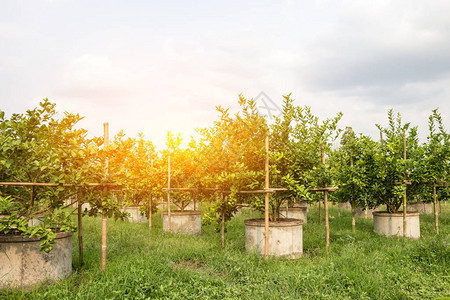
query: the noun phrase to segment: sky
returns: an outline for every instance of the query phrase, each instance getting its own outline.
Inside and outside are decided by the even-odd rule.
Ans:
[[[432,109],[438,108],[444,119],[444,125],[449,128],[450,100],[450,0],[419,1],[415,0],[379,1],[313,1],[220,1],[46,0],[0,0],[0,108],[8,115],[34,108],[44,97],[57,104],[56,110],[77,113],[85,117],[78,125],[88,130],[90,136],[103,135],[103,122],[108,122],[111,136],[123,129],[127,136],[136,137],[140,131],[159,148],[164,147],[167,131],[181,134],[186,141],[200,128],[210,126],[218,117],[215,106],[229,107],[231,112],[237,112],[239,94],[255,99],[264,115],[264,101],[272,107],[281,107],[283,95],[291,93],[296,105],[307,105],[322,119],[334,117],[339,112],[344,113],[338,127],[350,126],[357,132],[379,138],[376,123],[387,125],[387,111],[391,108],[400,113],[404,121],[417,125],[422,139],[427,135],[427,121]]]

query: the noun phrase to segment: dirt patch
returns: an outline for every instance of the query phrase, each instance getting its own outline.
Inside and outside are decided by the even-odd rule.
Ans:
[[[220,277],[224,276],[225,275],[215,271],[210,268],[203,262],[198,259],[195,259],[191,260],[182,260],[178,262],[176,262],[172,265],[172,269],[176,271],[183,270],[193,271],[196,272],[209,275]]]
[[[186,269],[193,270],[201,272],[207,272],[204,268],[205,264],[198,259],[194,259],[192,260],[184,260],[177,262],[174,263],[172,267],[175,270]]]

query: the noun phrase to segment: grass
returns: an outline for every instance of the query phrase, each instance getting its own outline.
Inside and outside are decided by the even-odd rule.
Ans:
[[[148,234],[148,224],[135,224],[112,220],[108,221],[108,244],[107,269],[103,274],[100,270],[100,240],[101,222],[100,218],[83,217],[85,265],[80,266],[77,248],[77,241],[74,234],[73,253],[74,274],[69,278],[55,283],[41,285],[31,290],[9,291],[0,291],[0,299],[194,299],[430,299],[450,296],[450,225],[450,206],[444,206],[440,219],[440,235],[434,234],[434,216],[421,214],[421,238],[417,240],[382,237],[373,232],[373,223],[371,219],[357,219],[357,231],[352,233],[350,212],[343,211],[338,218],[336,208],[330,208],[331,244],[329,254],[325,254],[325,234],[324,223],[319,224],[317,211],[313,206],[308,214],[308,222],[304,227],[304,256],[298,260],[275,259],[264,260],[260,255],[245,253],[244,219],[260,216],[248,212],[234,218],[227,225],[226,246],[223,250],[220,245],[220,235],[212,225],[203,226],[201,236],[192,236],[163,233],[160,213],[154,214],[152,234]]]

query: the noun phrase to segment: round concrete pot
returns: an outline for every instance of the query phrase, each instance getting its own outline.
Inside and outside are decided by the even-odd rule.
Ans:
[[[403,236],[403,212],[394,213],[382,212],[373,212],[374,226],[374,231],[386,236]],[[406,219],[406,237],[408,237],[416,239],[420,238],[420,227],[419,212],[407,212]]]
[[[38,284],[46,280],[57,280],[65,278],[72,274],[72,232],[56,233],[55,243],[53,248],[49,253],[41,252],[39,238],[34,237],[32,238],[16,235],[0,235],[0,288],[23,288]]]
[[[364,209],[360,207],[355,207],[355,216],[358,218],[373,218],[373,213],[379,210],[377,209],[379,208],[369,209]]]
[[[171,233],[180,233],[189,234],[193,235],[201,233],[201,211],[186,211],[176,210],[171,212]],[[165,231],[169,231],[168,224],[168,212],[163,210],[162,214],[163,230]]]
[[[418,212],[422,214],[432,214],[433,212],[433,203],[415,202],[410,202],[412,203],[407,203],[407,211],[414,212]]]
[[[277,257],[297,258],[301,256],[303,252],[303,238],[302,227],[303,221],[298,219],[280,219],[275,222],[269,222],[269,255]],[[244,221],[245,225],[245,245],[247,252],[255,252],[265,255],[265,224],[264,219],[250,219]]]
[[[303,225],[307,223],[307,208],[306,206],[302,206],[300,207],[294,207],[286,209],[286,207],[284,207],[280,208],[280,217],[298,219],[303,221]]]
[[[339,208],[342,210],[351,210],[352,208],[350,202],[345,202],[343,203],[338,203]]]
[[[144,223],[148,221],[148,218],[144,215],[141,214],[139,206],[131,206],[129,207],[125,207],[121,210],[124,212],[125,212],[129,213],[128,220],[129,222],[138,223]]]
[[[310,203],[306,201],[302,200],[303,201],[296,202],[292,205],[295,207],[306,207],[306,212],[309,212]]]

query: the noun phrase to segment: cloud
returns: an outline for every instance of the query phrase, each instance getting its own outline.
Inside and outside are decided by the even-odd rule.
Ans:
[[[352,94],[356,95],[375,96],[382,94],[395,94],[398,89],[406,90],[416,83],[421,84],[450,77],[450,37],[448,33],[450,26],[450,19],[445,17],[444,9],[441,2],[423,6],[418,2],[410,1],[393,2],[389,1],[380,1],[369,3],[363,3],[356,1],[345,1],[339,10],[340,20],[333,30],[324,33],[308,46],[308,60],[303,64],[304,68],[298,71],[298,77],[315,91],[340,91],[345,95]],[[395,101],[402,102],[401,98]],[[444,7],[450,8],[448,4]]]
[[[71,59],[63,72],[62,78],[60,85],[56,92],[58,96],[73,98],[86,98],[102,104],[114,104],[121,98],[130,93],[132,84],[132,77],[127,71],[114,66],[110,58],[106,56],[101,56],[86,54]]]

